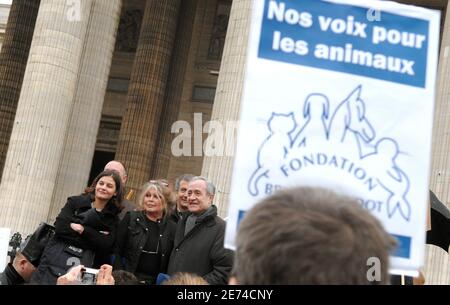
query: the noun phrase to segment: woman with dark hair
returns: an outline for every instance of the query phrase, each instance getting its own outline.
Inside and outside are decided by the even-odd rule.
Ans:
[[[176,223],[171,220],[168,216],[168,204],[174,200],[174,196],[168,187],[167,183],[163,180],[154,180],[144,184],[141,188],[136,200],[139,210],[127,213],[119,225],[115,250],[115,269],[121,269],[135,274],[141,284],[155,284],[158,273],[167,273],[168,261],[173,245]]]
[[[98,268],[105,263],[110,263],[109,256],[112,252],[116,234],[116,229],[118,222],[118,215],[122,207],[123,189],[119,175],[115,171],[107,170],[99,174],[94,180],[92,184],[82,195],[69,197],[67,202],[57,217],[55,223],[55,235],[48,243],[42,256],[41,261],[31,280],[34,284],[55,284],[58,277],[64,274],[74,265],[82,264],[86,267]]]

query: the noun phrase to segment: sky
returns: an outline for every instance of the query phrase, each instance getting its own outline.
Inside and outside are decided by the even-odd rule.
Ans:
[[[0,4],[11,4],[12,2],[12,0],[0,0]]]

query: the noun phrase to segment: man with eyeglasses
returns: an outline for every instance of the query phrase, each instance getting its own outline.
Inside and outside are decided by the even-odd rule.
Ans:
[[[175,236],[174,246],[169,261],[168,274],[172,275],[178,272],[184,272],[193,273],[203,277],[210,284],[227,284],[228,277],[233,263],[233,251],[224,248],[225,221],[217,216],[217,207],[212,204],[215,192],[215,186],[205,178],[201,177],[195,177],[190,181],[187,193],[189,213],[178,222],[177,230]]]

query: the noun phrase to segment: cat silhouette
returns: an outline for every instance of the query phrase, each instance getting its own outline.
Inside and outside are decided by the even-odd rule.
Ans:
[[[270,134],[263,142],[258,150],[257,161],[258,168],[254,171],[249,180],[248,189],[251,195],[256,196],[259,194],[259,189],[258,185],[261,178],[264,177],[268,178],[269,169],[274,162],[278,162],[286,158],[292,146],[292,138],[291,134],[296,129],[297,125],[294,115],[294,113],[282,114],[273,112],[267,124]]]

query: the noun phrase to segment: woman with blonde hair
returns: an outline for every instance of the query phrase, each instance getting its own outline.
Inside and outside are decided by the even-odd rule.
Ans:
[[[167,217],[168,213],[168,204],[173,201],[174,196],[168,187],[167,183],[162,180],[153,180],[144,184],[141,188],[136,198],[137,211],[132,211],[127,213],[119,225],[115,249],[115,259],[114,268],[124,270],[135,274],[141,283],[146,284],[154,284],[159,273],[165,273],[167,269],[169,257],[173,246],[174,236],[176,228],[176,224]]]

